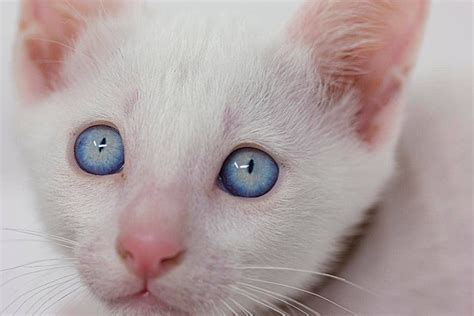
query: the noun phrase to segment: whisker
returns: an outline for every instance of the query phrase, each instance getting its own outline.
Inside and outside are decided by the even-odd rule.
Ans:
[[[25,283],[34,284],[36,284],[36,282],[42,282],[47,281],[51,278],[49,277],[54,277],[61,272],[51,271],[45,271],[32,276],[26,281],[25,279]],[[63,273],[67,273],[71,271],[62,271]]]
[[[77,246],[78,244],[76,241],[63,237],[51,234],[35,231],[27,229],[4,228],[3,228],[1,230],[14,232],[27,234],[39,237],[46,238],[58,241],[64,242],[68,244]]]
[[[209,303],[209,305],[213,305],[213,309],[211,306],[210,312],[212,313],[212,316],[216,315],[215,314],[216,306],[214,302],[214,300],[211,300]]]
[[[300,302],[285,295],[266,289],[242,282],[238,282],[238,284],[240,284],[244,286],[252,288],[256,291],[263,293],[270,296],[271,297],[278,300],[278,297],[284,298],[284,299],[294,303],[308,310],[318,316],[321,316],[321,314],[304,304]],[[285,303],[294,308],[309,316],[309,314],[303,311],[297,307],[292,304],[285,301]]]
[[[84,285],[82,285],[82,289],[81,287],[83,294],[81,295],[76,295],[76,296],[71,298],[68,304],[72,304],[75,300],[76,302],[79,301],[80,303],[80,299],[82,299],[87,296],[85,295],[90,293],[87,291],[87,287]],[[97,315],[97,313],[94,314]]]
[[[51,243],[70,249],[74,249],[74,248],[68,245],[62,244],[53,240],[49,240],[31,239],[2,239],[4,240],[0,240],[0,242],[36,242],[47,243]]]
[[[275,282],[262,280],[258,279],[244,277],[244,279],[250,280],[252,281],[259,282],[276,285],[292,289],[306,293],[313,296],[317,297],[326,301],[353,315],[357,316],[357,314],[345,307],[319,294],[296,287]]]
[[[344,278],[340,277],[327,273],[319,272],[308,270],[291,268],[281,267],[251,266],[244,266],[242,267],[233,267],[231,268],[242,270],[276,270],[289,271],[305,273],[331,278],[342,282],[348,285],[352,286],[368,293],[375,296],[379,297],[378,294],[362,286],[348,280]]]
[[[68,292],[57,300],[51,304],[41,311],[39,313],[40,315],[44,313],[55,305],[56,305],[61,301],[70,295],[77,291],[83,287],[85,286],[81,284],[79,286]],[[81,282],[80,280],[79,282]]]
[[[46,283],[22,293],[13,300],[6,306],[0,311],[0,315],[3,315],[8,309],[8,308],[14,304],[23,297],[34,291],[39,290],[39,289],[44,290],[51,287],[47,287],[43,289],[43,287],[47,286],[52,283],[56,282],[65,278],[76,275],[75,272],[74,274],[66,275]],[[20,306],[20,309],[23,304],[24,304],[25,300]],[[55,286],[58,284],[55,284],[51,286]],[[40,293],[41,291],[39,293],[35,293],[35,295]],[[27,300],[30,298],[29,296]]]
[[[289,316],[284,312],[275,306],[270,306],[273,305],[261,300],[261,298],[257,299],[252,295],[246,291],[235,286],[231,285],[227,287],[237,293],[248,298],[249,299],[270,309],[274,311],[283,316]]]
[[[246,316],[253,316],[253,314],[249,311],[241,304],[235,300],[231,298],[228,299],[235,304],[241,311],[243,311]]]
[[[1,284],[0,283],[0,287],[2,287],[7,284],[13,281],[22,277],[38,273],[45,271],[55,270],[59,270],[69,268],[73,268],[69,265],[62,265],[58,266],[49,268],[42,269],[35,271],[24,273],[22,274],[9,279]]]
[[[227,302],[221,299],[221,303],[230,311],[231,311],[234,316],[239,316],[239,314],[234,310],[232,308]]]
[[[4,227],[6,228],[2,228],[2,230],[7,231],[15,232],[33,235],[35,236],[51,238],[55,239],[59,241],[62,241],[73,244],[77,244],[77,242],[71,239],[61,236],[33,230],[29,229],[15,228]]]
[[[253,289],[250,289],[258,293],[260,293],[268,296],[280,302],[281,302],[286,305],[292,307],[297,310],[304,314],[304,315],[309,316],[309,314],[296,306],[294,304],[290,303],[287,301],[281,298],[278,298],[277,296]]]
[[[14,315],[16,315],[26,303],[37,295],[41,294],[42,292],[47,290],[51,288],[56,289],[67,283],[71,282],[77,278],[76,274],[74,273],[54,280],[43,285],[32,290],[30,290],[24,293],[20,296],[18,298],[34,291],[36,291],[34,293],[29,296],[24,300],[22,302],[17,308],[13,314]],[[29,315],[29,312],[35,304],[40,301],[43,297],[42,295],[37,301],[32,304],[24,314],[25,315]],[[53,284],[45,287],[45,285],[47,285],[53,283],[53,282],[57,282]],[[66,280],[62,280],[68,277],[73,277]],[[62,282],[58,282],[56,281],[60,281]],[[49,293],[51,292],[46,292]]]
[[[222,310],[217,307],[217,305],[213,299],[211,302],[214,306],[214,308],[217,312],[217,313],[221,312],[220,313],[225,316],[225,314]]]
[[[33,309],[34,305],[40,304],[30,315],[34,315],[40,311],[42,307],[52,300],[53,300],[56,295],[60,294],[64,291],[62,290],[67,290],[79,283],[81,282],[81,280],[77,280],[77,278],[73,278],[73,279],[58,286],[48,291],[33,303],[28,310],[28,312]],[[73,281],[73,283],[69,282]]]
[[[31,266],[32,264],[43,263],[41,262],[58,261],[64,260],[69,261],[74,261],[77,259],[71,258],[54,258],[50,259],[46,259],[38,260],[27,263],[20,265],[12,267],[0,269],[0,272],[8,271],[17,269],[25,267],[28,268],[41,267],[39,266]]]

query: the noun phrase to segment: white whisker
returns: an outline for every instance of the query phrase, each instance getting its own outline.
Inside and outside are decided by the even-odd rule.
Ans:
[[[2,230],[32,235],[53,240],[64,242],[71,245],[76,246],[79,244],[76,241],[63,237],[55,235],[44,233],[26,229],[5,228],[2,228]]]
[[[253,314],[249,311],[241,304],[235,300],[231,298],[228,299],[235,304],[241,311],[243,311],[246,316],[253,316]]]
[[[12,267],[0,269],[0,272],[8,271],[17,269],[22,268],[27,268],[44,267],[42,266],[31,266],[31,265],[40,263],[44,262],[55,261],[59,261],[63,260],[68,261],[73,261],[76,259],[72,258],[53,258],[51,259],[46,259],[38,260],[27,263],[20,265]]]
[[[84,297],[86,293],[91,293],[87,291],[87,287],[83,285],[82,286],[80,289],[82,289],[83,294],[81,295],[76,295],[76,296],[71,298],[68,304],[70,304],[76,300],[77,300],[82,297],[82,298]]]
[[[357,316],[357,314],[345,307],[321,295],[313,292],[296,287],[279,283],[275,282],[262,280],[251,278],[244,277],[244,279],[250,280],[252,281],[259,282],[276,285],[292,289],[309,294],[310,295],[317,297],[328,302],[353,315]]]
[[[218,307],[216,303],[214,302],[216,301],[211,301],[211,302],[214,306],[214,308],[218,314],[220,312],[221,314],[225,316],[225,312],[224,312],[219,308]]]
[[[304,304],[300,302],[285,295],[266,289],[257,286],[242,282],[237,282],[237,283],[247,287],[249,287],[259,292],[264,293],[269,296],[273,298],[278,300],[278,297],[284,298],[284,299],[294,303],[308,310],[314,314],[318,316],[321,316],[318,312]],[[295,306],[285,301],[285,303],[300,311],[305,314],[309,316],[310,315]]]
[[[36,290],[34,293],[29,296],[24,300],[22,302],[17,308],[13,314],[14,315],[16,315],[27,302],[31,299],[37,295],[41,294],[42,292],[52,288],[54,290],[60,287],[65,284],[77,279],[77,277],[75,273],[74,273],[54,280],[34,289],[27,292],[22,295],[33,292],[32,291]],[[33,306],[37,304],[44,296],[42,296],[27,309],[24,313],[24,315],[29,315],[29,311],[33,308]],[[45,285],[50,284],[53,282],[56,282],[56,283],[53,284],[45,287]],[[64,281],[63,279],[68,277],[72,277]],[[51,292],[50,290],[46,295]],[[62,281],[61,282],[57,282],[58,281]]]
[[[284,299],[278,297],[274,295],[266,293],[262,291],[258,291],[254,289],[249,289],[252,290],[255,292],[263,294],[268,296],[275,300],[276,300],[284,304],[285,305],[292,307],[297,310],[304,314],[304,315],[309,316],[309,314],[298,307],[291,303],[290,303]]]
[[[212,313],[212,316],[215,316],[216,306],[214,302],[214,300],[212,300],[208,303],[211,305],[213,305],[213,309],[211,306],[210,312]]]
[[[75,286],[75,285],[79,284],[79,286],[74,288],[73,290],[68,292],[63,296],[58,299],[51,304],[47,306],[42,311],[41,308],[53,299],[56,294],[52,296],[40,305],[32,314],[33,316],[37,313],[41,315],[65,298],[79,289],[84,286],[80,283],[83,282],[80,280],[76,282],[75,282],[64,289],[64,290],[68,290]]]
[[[221,303],[230,311],[231,311],[234,316],[239,316],[239,314],[234,310],[232,308],[227,302],[221,299]]]
[[[63,279],[69,277],[76,275],[75,272],[74,274],[66,275],[43,284],[39,286],[22,293],[18,296],[0,311],[0,315],[3,315],[8,309],[8,308],[14,304],[23,297],[28,294],[35,291],[38,291],[38,293],[35,293],[35,295],[40,293],[41,291],[57,285],[58,284],[54,284],[48,287],[51,283],[54,283]],[[19,309],[27,300],[32,297],[29,297],[20,305]]]
[[[14,242],[33,242],[48,243],[52,243],[62,247],[70,249],[74,249],[74,248],[68,245],[63,244],[53,240],[49,240],[31,239],[2,239],[4,240],[0,240],[1,243]]]
[[[239,288],[239,287],[231,285],[228,288],[237,293],[248,298],[249,299],[270,309],[274,311],[283,316],[287,316],[287,313],[284,312],[272,304],[271,304],[260,299],[256,299],[253,295],[244,290]]]
[[[305,273],[331,278],[337,280],[354,287],[364,291],[375,296],[380,296],[372,291],[359,285],[344,278],[340,277],[327,273],[313,271],[309,270],[290,268],[282,267],[260,266],[243,266],[241,267],[233,267],[231,268],[242,270],[276,270],[289,271]]]
[[[39,273],[45,271],[55,270],[59,270],[68,268],[72,268],[71,267],[70,265],[59,265],[61,266],[57,266],[49,268],[42,269],[35,271],[24,273],[22,274],[9,279],[1,284],[0,283],[0,287],[2,287],[7,284],[19,278],[33,274]]]

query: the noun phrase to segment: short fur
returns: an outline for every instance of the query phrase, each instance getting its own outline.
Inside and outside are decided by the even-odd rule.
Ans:
[[[244,266],[281,266],[325,272],[340,247],[340,242],[363,217],[367,209],[374,204],[394,170],[394,149],[401,119],[402,107],[396,92],[388,101],[389,115],[385,114],[377,143],[361,137],[357,125],[363,94],[351,77],[338,92],[324,70],[331,69],[340,76],[356,75],[337,60],[329,61],[324,51],[339,51],[337,47],[313,47],[296,35],[304,32],[294,23],[289,31],[266,33],[236,19],[182,15],[166,17],[157,12],[137,10],[132,17],[113,14],[90,17],[69,45],[52,79],[40,89],[42,93],[29,93],[27,57],[18,57],[20,93],[26,103],[19,114],[19,127],[37,186],[40,203],[48,227],[52,233],[75,240],[79,244],[68,254],[78,259],[78,267],[85,285],[114,312],[124,315],[141,315],[165,312],[159,307],[139,310],[119,300],[140,290],[142,281],[128,272],[115,250],[115,244],[124,207],[145,188],[150,186],[157,190],[179,186],[188,202],[182,222],[187,252],[184,261],[168,274],[149,283],[150,291],[175,309],[174,315],[208,315],[215,303],[222,310],[223,301],[233,297],[255,313],[259,305],[231,289],[245,276],[302,287],[312,287],[318,280],[298,273],[235,269]],[[281,173],[277,184],[271,192],[257,199],[243,199],[230,196],[215,185],[223,161],[232,150],[242,144],[253,144],[271,154],[279,164]],[[109,122],[119,129],[125,143],[126,164],[122,173],[105,177],[90,176],[81,171],[74,162],[73,145],[76,136],[85,128],[97,122]],[[294,297],[296,291],[275,286],[267,288]],[[23,51],[27,33],[20,33],[17,49]],[[363,12],[353,7],[347,14],[356,17]],[[366,43],[364,34],[355,44],[362,46]]]

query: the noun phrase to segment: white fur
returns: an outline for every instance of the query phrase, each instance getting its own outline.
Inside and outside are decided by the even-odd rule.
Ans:
[[[315,284],[307,275],[272,271],[244,271],[230,268],[240,266],[281,266],[325,272],[341,248],[340,241],[362,220],[367,209],[372,206],[393,170],[393,152],[397,131],[385,143],[372,150],[358,138],[352,124],[357,99],[351,90],[343,99],[332,98],[315,69],[309,49],[289,42],[283,32],[269,34],[227,17],[213,18],[180,16],[168,17],[149,12],[132,17],[102,20],[90,24],[66,61],[63,76],[68,83],[66,89],[55,92],[38,104],[26,107],[18,114],[23,143],[36,181],[42,212],[52,233],[76,240],[79,245],[68,254],[78,259],[81,277],[95,295],[105,301],[135,292],[140,289],[140,281],[128,272],[115,251],[119,215],[129,200],[150,180],[165,186],[170,183],[179,183],[190,192],[190,206],[185,224],[187,256],[183,263],[167,275],[150,283],[150,290],[167,302],[192,315],[209,315],[212,300],[223,310],[222,300],[233,298],[258,314],[258,304],[228,289],[246,276],[303,287]],[[243,143],[257,144],[272,155],[280,165],[281,173],[277,186],[268,194],[258,199],[239,199],[219,190],[215,184],[222,162],[233,149]],[[84,174],[75,163],[72,150],[75,137],[86,127],[97,122],[110,122],[119,129],[125,142],[126,165],[122,174],[100,177]],[[150,311],[139,311],[115,306],[115,313],[126,315],[143,315]],[[268,286],[279,293],[297,297],[296,291]],[[231,113],[231,129],[225,133],[225,113]],[[140,98],[132,107],[127,102],[137,90]]]

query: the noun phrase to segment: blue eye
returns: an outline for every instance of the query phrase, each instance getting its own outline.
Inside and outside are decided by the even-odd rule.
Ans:
[[[124,147],[121,136],[116,129],[106,125],[96,125],[88,128],[81,133],[76,140],[75,145],[75,158],[80,168],[86,172],[96,175],[107,175],[119,172],[124,164]]]
[[[277,164],[271,156],[260,150],[253,148],[240,148],[231,153],[225,161],[220,172],[220,180],[223,187],[231,194],[235,196],[252,198],[262,196],[271,190],[277,181],[279,173],[279,169]]]

